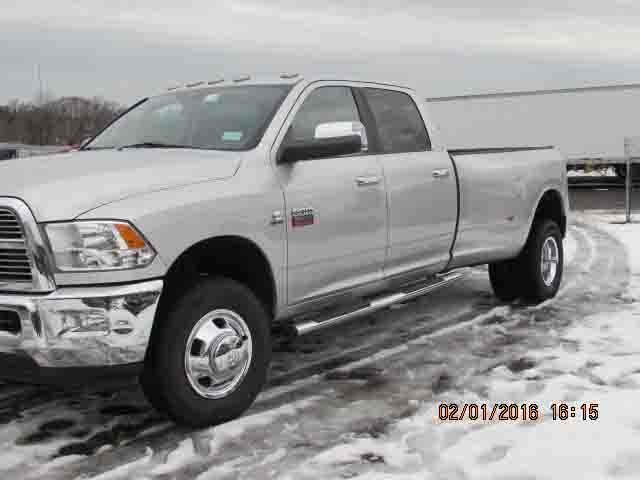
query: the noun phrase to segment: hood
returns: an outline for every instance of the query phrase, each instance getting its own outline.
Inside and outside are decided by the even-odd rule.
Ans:
[[[0,162],[0,196],[17,197],[27,202],[39,222],[72,219],[85,212],[102,205],[139,194],[206,181],[232,177],[238,169],[242,152],[181,149],[135,149],[84,151],[47,156],[24,158]]]

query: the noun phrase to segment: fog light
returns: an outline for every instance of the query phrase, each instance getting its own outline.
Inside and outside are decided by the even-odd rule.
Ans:
[[[63,310],[51,310],[48,312],[51,317],[58,317],[57,322],[60,328],[56,335],[62,338],[91,336],[102,335],[108,335],[110,330],[109,320],[104,311],[100,310],[74,309],[65,309]]]

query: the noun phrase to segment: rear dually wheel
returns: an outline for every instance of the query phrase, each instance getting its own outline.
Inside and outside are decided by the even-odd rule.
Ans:
[[[563,274],[563,265],[564,259],[562,234],[558,225],[554,221],[546,219],[536,219],[533,225],[526,244],[519,256],[513,259],[495,263],[489,265],[489,274],[492,287],[497,297],[504,301],[512,301],[518,298],[522,298],[535,303],[541,302],[555,296],[559,289]]]

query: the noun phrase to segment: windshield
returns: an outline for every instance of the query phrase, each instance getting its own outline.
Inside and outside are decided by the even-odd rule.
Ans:
[[[150,98],[141,102],[109,126],[84,148],[85,150],[119,148],[188,148],[226,150],[247,150],[255,147],[259,142],[271,119],[290,89],[290,85],[252,85],[248,86],[227,86],[214,88],[182,91]]]

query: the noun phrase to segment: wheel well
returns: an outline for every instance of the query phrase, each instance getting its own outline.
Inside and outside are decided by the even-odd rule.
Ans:
[[[563,206],[562,198],[559,192],[555,190],[549,190],[541,197],[534,216],[534,221],[541,218],[550,219],[556,222],[560,228],[563,238],[566,233],[567,221]]]
[[[223,236],[204,240],[192,246],[180,255],[171,266],[165,278],[165,285],[159,308],[161,312],[166,311],[166,307],[178,296],[192,285],[202,276],[218,275],[227,277],[242,283],[252,290],[264,306],[266,311],[273,316],[276,308],[276,286],[269,262],[260,248],[250,240],[241,237],[229,236]]]

